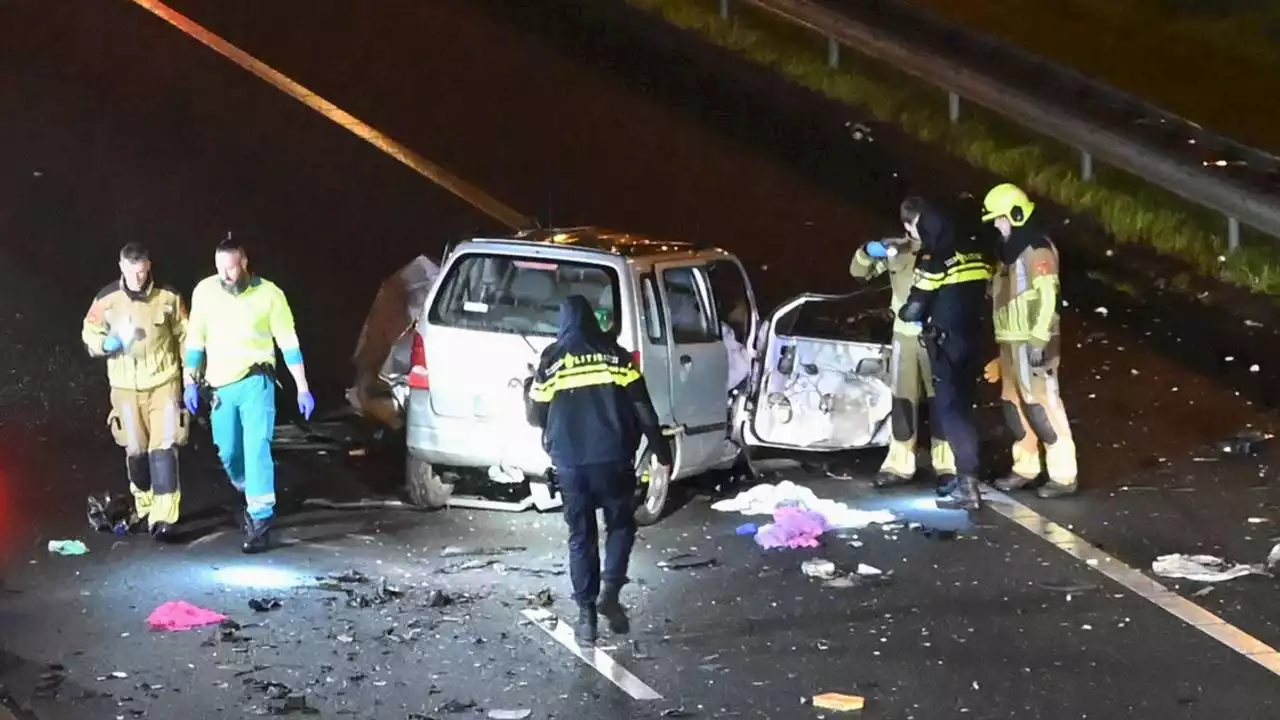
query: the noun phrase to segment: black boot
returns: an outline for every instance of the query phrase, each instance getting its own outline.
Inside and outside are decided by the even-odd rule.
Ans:
[[[981,509],[981,495],[977,479],[971,476],[958,475],[955,489],[945,498],[941,498],[936,501],[936,506],[941,509],[960,509],[971,511]]]
[[[151,526],[150,533],[156,542],[167,542],[173,539],[173,528],[172,524],[165,522],[158,522]]]
[[[1037,478],[1027,478],[1015,473],[1010,474],[995,481],[994,484],[996,488],[1003,492],[1012,492],[1026,488],[1034,483]]]
[[[957,480],[956,475],[948,473],[938,476],[935,490],[936,494],[939,498],[945,498],[953,492],[956,486]]]
[[[596,608],[592,605],[580,605],[578,622],[576,628],[576,636],[579,641],[585,643],[594,643],[597,637],[598,621]]]
[[[890,472],[882,471],[877,474],[873,480],[874,487],[884,489],[906,485],[913,482],[913,478],[900,475]]]
[[[1038,497],[1046,499],[1051,499],[1074,495],[1078,490],[1078,485],[1075,481],[1068,485],[1060,483],[1051,480],[1036,490]]]
[[[628,634],[630,630],[629,619],[619,601],[620,587],[606,582],[603,587],[600,597],[596,605],[598,612],[605,617],[609,624],[610,633],[621,635]]]
[[[272,523],[272,518],[257,520],[247,517],[249,524],[246,534],[246,539],[242,547],[242,552],[246,554],[255,554],[267,551],[270,547],[270,531]]]

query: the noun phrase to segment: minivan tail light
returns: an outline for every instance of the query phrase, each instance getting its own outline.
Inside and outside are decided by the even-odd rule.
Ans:
[[[415,329],[410,360],[411,367],[408,378],[408,385],[412,389],[428,390],[430,386],[425,351],[425,347],[421,333]]]
[[[637,350],[632,352],[631,355],[633,363],[637,370],[641,370],[641,352]]]

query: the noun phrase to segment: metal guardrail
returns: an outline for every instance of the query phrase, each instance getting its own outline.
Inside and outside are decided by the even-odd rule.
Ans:
[[[959,123],[961,99],[989,109],[1038,134],[1044,135],[1079,150],[1081,178],[1091,180],[1095,158],[1226,217],[1229,250],[1239,247],[1240,222],[1280,239],[1280,158],[1214,134],[1190,122],[1115,89],[1027,53],[958,29],[898,2],[866,2],[836,10],[809,0],[719,0],[721,18],[730,19],[734,2],[744,2],[827,38],[829,65],[837,68],[842,47],[878,60],[947,92],[950,121]],[[855,17],[862,12],[873,16],[866,22]]]

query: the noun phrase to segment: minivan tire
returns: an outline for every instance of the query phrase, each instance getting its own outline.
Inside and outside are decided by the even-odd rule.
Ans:
[[[636,499],[637,505],[634,515],[636,523],[641,526],[649,526],[659,521],[664,515],[670,491],[670,478],[665,482],[657,484],[646,482],[645,475],[650,467],[653,457],[652,451],[646,450],[642,455],[637,465],[636,472],[637,482]]]
[[[447,504],[453,488],[444,483],[440,475],[434,471],[432,464],[410,454],[406,459],[406,490],[411,504],[423,508],[438,508],[443,507]]]

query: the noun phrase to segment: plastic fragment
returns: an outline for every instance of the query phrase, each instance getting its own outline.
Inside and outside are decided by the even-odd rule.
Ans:
[[[81,540],[51,540],[48,544],[48,551],[54,553],[65,556],[73,556],[84,555],[90,551],[87,547]]]
[[[823,709],[841,712],[850,712],[863,710],[865,703],[865,698],[858,696],[835,693],[825,693],[814,697],[812,701],[815,708]]]

